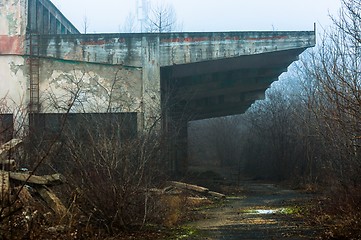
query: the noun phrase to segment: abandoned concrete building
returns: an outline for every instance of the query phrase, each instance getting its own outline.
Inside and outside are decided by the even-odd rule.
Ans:
[[[20,113],[44,118],[40,127],[45,127],[47,115],[50,119],[60,113],[113,113],[120,113],[132,115],[129,124],[138,131],[147,128],[160,118],[163,130],[171,131],[173,122],[177,122],[181,129],[170,160],[172,169],[180,169],[186,167],[187,121],[239,114],[244,112],[255,100],[263,98],[266,90],[304,50],[315,45],[315,31],[229,32],[136,33],[102,34],[81,34],[63,14],[48,0],[0,0],[0,93],[1,105],[0,130],[3,139],[12,137],[12,132],[3,130],[15,127],[13,123]],[[25,125],[31,124],[29,116]]]

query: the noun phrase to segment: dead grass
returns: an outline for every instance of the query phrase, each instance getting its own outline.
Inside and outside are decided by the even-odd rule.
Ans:
[[[196,209],[213,204],[212,200],[202,197],[195,197],[189,196],[185,194],[180,194],[178,195],[165,195],[161,197],[159,203],[163,206],[162,219],[161,225],[168,227],[173,227],[177,226],[183,222],[191,220],[196,217],[193,210]]]
[[[325,197],[315,200],[309,207],[308,211],[310,223],[322,226],[325,230],[322,239],[361,239],[361,195],[360,188],[350,188],[346,190],[344,189],[340,189],[336,192],[328,193]]]

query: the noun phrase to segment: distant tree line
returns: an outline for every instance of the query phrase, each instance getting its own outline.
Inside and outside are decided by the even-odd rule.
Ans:
[[[224,125],[225,121],[230,122],[226,117],[222,120],[210,120],[202,123],[197,123],[203,135],[207,135],[209,140],[205,139],[199,144],[192,144],[190,154],[192,158],[201,159],[200,150],[208,147],[221,166],[229,165],[240,166],[244,174],[257,178],[280,180],[290,180],[303,184],[326,184],[347,189],[351,186],[359,186],[361,182],[361,77],[361,2],[354,0],[343,0],[341,9],[338,16],[332,16],[333,26],[328,29],[316,47],[301,56],[301,60],[292,69],[293,76],[288,75],[288,79],[275,84],[268,90],[266,100],[255,103],[244,115],[232,117],[239,123]],[[234,137],[236,131],[238,137]],[[222,151],[227,154],[222,155]]]

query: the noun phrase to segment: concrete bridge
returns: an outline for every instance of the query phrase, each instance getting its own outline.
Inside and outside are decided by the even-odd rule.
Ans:
[[[171,156],[171,169],[183,171],[186,169],[186,147],[187,121],[232,115],[243,113],[255,100],[262,99],[266,90],[304,50],[315,45],[315,31],[279,32],[195,32],[151,34],[147,33],[121,34],[81,34],[49,0],[9,0],[0,5],[0,97],[10,99],[13,108],[23,105],[32,113],[55,113],[63,111],[74,97],[72,93],[77,89],[78,95],[70,112],[136,112],[139,129],[145,129],[162,115],[162,126],[169,131],[176,131],[181,133],[175,141]]]

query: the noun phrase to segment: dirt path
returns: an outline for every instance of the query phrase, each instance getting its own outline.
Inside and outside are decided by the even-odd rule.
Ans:
[[[202,210],[206,217],[206,219],[188,224],[188,226],[199,230],[201,236],[193,239],[206,239],[210,240],[223,239],[314,239],[318,230],[306,225],[300,216],[296,214],[297,210],[297,203],[303,202],[312,196],[300,193],[296,191],[284,189],[273,184],[258,183],[250,181],[246,181],[242,183],[246,192],[245,196],[227,199],[224,205],[218,208]]]

